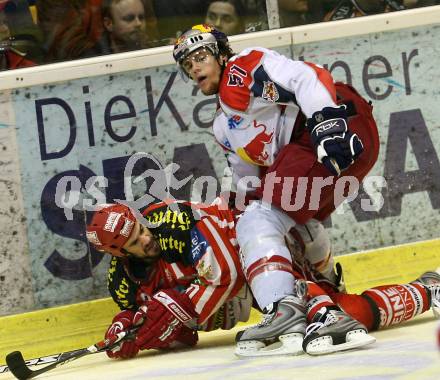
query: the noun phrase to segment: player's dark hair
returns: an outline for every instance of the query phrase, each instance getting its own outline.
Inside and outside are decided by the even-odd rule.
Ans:
[[[218,41],[217,44],[219,51],[219,55],[223,55],[227,57],[228,59],[237,54],[233,52],[233,51],[229,44],[222,41]]]

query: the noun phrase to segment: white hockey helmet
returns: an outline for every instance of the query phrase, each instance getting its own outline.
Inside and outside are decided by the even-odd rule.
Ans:
[[[179,65],[193,52],[201,48],[206,48],[217,58],[219,54],[219,48],[218,43],[221,42],[224,46],[228,46],[228,39],[226,35],[210,25],[205,24],[194,25],[191,29],[186,30],[176,41],[174,45],[173,56],[178,66],[179,70],[186,75]]]

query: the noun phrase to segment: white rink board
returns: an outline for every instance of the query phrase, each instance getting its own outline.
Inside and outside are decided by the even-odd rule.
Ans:
[[[109,379],[114,380],[157,379],[166,380],[170,379],[213,380],[233,379],[272,380],[289,379],[293,380],[310,379],[316,380],[357,379],[393,379],[436,380],[440,378],[440,353],[436,346],[435,333],[439,322],[432,317],[432,312],[428,311],[422,316],[401,326],[371,334],[377,338],[377,342],[365,349],[317,357],[308,356],[263,358],[243,360],[237,359],[233,353],[235,332],[239,329],[203,334],[197,349],[176,352],[162,353],[155,351],[145,352],[134,359],[123,361],[114,361],[107,358],[105,354],[91,355],[60,367],[38,377],[38,379],[89,380]],[[0,375],[0,380],[14,379],[10,373]]]

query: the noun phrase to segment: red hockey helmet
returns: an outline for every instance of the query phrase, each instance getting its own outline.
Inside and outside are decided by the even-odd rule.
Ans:
[[[16,2],[11,0],[0,0],[0,12],[4,10],[8,11],[12,11],[11,12],[16,10],[17,6]]]
[[[120,204],[104,204],[99,210],[95,211],[91,221],[87,227],[86,236],[88,240],[98,251],[107,252],[114,256],[125,256],[121,250],[123,246],[127,241],[131,234],[136,221],[135,217],[131,211],[127,206]]]

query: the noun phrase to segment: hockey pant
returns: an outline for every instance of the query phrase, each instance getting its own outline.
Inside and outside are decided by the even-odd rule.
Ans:
[[[337,82],[336,87],[338,98],[338,104],[347,104],[349,113],[348,124],[349,130],[358,135],[364,146],[364,151],[350,167],[338,178],[332,176],[325,166],[318,162],[309,134],[301,125],[295,126],[295,130],[301,129],[301,133],[281,149],[277,156],[275,161],[267,170],[263,178],[261,186],[256,191],[257,195],[267,203],[275,205],[286,212],[294,220],[301,225],[313,218],[323,222],[349,195],[353,194],[358,190],[353,186],[349,186],[351,179],[356,178],[359,183],[361,182],[377,161],[379,149],[379,138],[376,124],[372,114],[372,106],[365,100],[350,86]],[[273,177],[293,180],[287,187],[283,181],[273,183]],[[343,178],[347,178],[343,191],[337,191],[337,185]],[[273,185],[273,191],[266,194],[263,198],[264,188]],[[290,201],[288,206],[285,201],[286,193],[285,187],[289,189]],[[306,185],[303,184],[302,177],[307,179]],[[316,181],[321,181],[320,185],[316,187]]]

